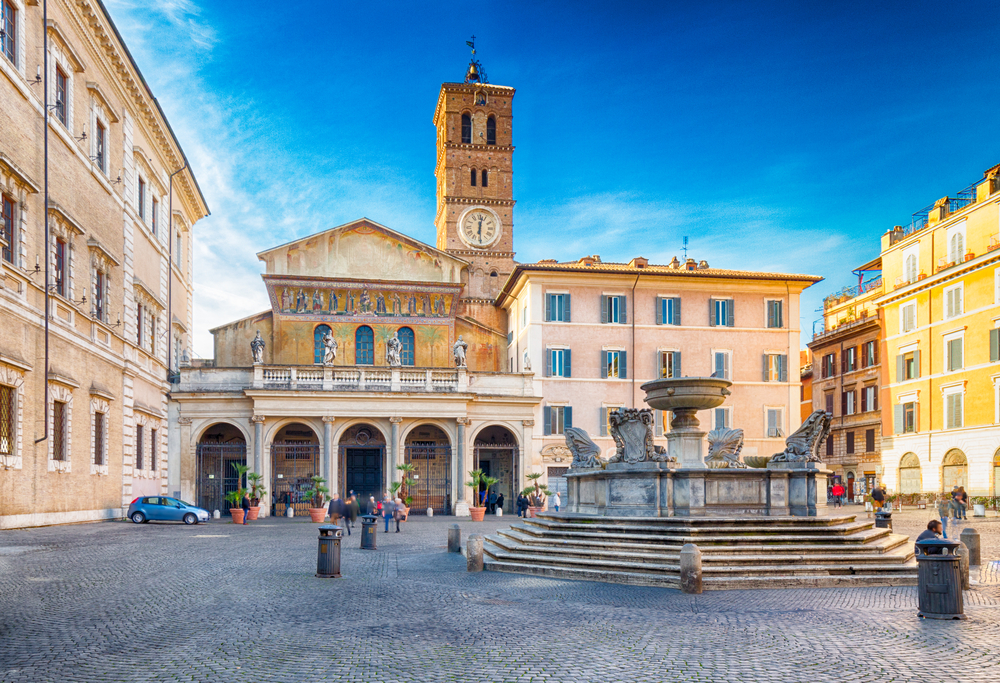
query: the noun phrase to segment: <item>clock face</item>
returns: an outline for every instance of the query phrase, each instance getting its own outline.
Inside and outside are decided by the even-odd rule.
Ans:
[[[465,214],[459,227],[461,236],[468,245],[478,248],[485,248],[496,242],[500,235],[500,226],[495,214],[485,209],[475,208]]]

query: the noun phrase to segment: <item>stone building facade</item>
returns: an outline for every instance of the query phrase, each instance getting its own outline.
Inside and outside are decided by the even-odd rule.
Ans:
[[[167,491],[167,435],[168,357],[178,365],[192,328],[190,229],[209,212],[179,143],[101,2],[49,0],[47,26],[38,2],[6,0],[0,67],[0,243],[0,489],[0,529],[117,517],[135,495]],[[48,289],[49,365],[46,377],[46,289]],[[45,151],[45,93],[48,89],[48,155]]]

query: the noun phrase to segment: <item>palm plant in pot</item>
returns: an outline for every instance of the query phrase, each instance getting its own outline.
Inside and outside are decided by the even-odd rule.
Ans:
[[[481,502],[480,491],[480,487],[484,482],[485,476],[482,470],[474,470],[469,472],[471,480],[466,482],[466,486],[471,487],[473,494],[473,502],[470,510],[470,514],[473,521],[480,522],[484,519],[486,508]]]
[[[246,490],[241,487],[226,494],[225,498],[230,505],[230,511],[232,518],[232,523],[241,525],[244,521],[244,511],[241,506],[243,498],[246,494]]]
[[[324,506],[325,498],[325,494],[329,493],[329,489],[324,485],[327,480],[315,474],[311,479],[311,488],[304,490],[303,494],[312,502],[309,511],[312,523],[323,523],[327,512]]]
[[[410,507],[413,501],[413,497],[409,495],[409,488],[413,483],[412,475],[416,468],[415,464],[409,463],[403,463],[397,466],[397,470],[402,471],[402,477],[400,482],[401,486],[401,492],[400,496],[404,503],[405,508],[404,513],[404,522],[408,515]]]
[[[249,493],[251,504],[249,511],[249,520],[253,521],[258,519],[260,507],[260,502],[267,494],[266,490],[262,483],[263,479],[262,475],[255,472],[247,474]]]
[[[544,509],[550,490],[546,487],[540,485],[538,480],[542,477],[542,473],[533,473],[525,476],[533,483],[521,492],[529,499],[529,506],[528,510],[530,518],[536,516],[536,514]]]

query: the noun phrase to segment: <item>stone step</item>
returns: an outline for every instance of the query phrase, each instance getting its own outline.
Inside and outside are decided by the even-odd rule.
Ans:
[[[823,527],[849,523],[857,521],[857,515],[827,515],[811,517],[795,516],[757,516],[723,517],[716,516],[692,517],[596,516],[567,513],[542,512],[526,521],[538,520],[613,525],[621,524],[628,525],[639,523],[662,526],[678,526],[695,527],[719,525],[734,526],[758,526],[764,524],[770,527],[783,526],[798,526]],[[874,519],[865,519],[866,523],[874,523]]]
[[[737,537],[748,535],[784,535],[811,536],[846,535],[875,527],[873,521],[848,521],[822,526],[805,524],[795,525],[788,524],[776,525],[763,524],[747,525],[708,524],[694,525],[676,523],[669,525],[653,523],[653,518],[631,519],[629,524],[607,524],[603,522],[586,522],[579,520],[560,520],[535,518],[522,521],[522,524],[555,531],[566,530],[578,531],[585,530],[591,533],[643,533],[661,535],[667,534],[680,535],[691,537],[721,535]]]
[[[671,533],[647,529],[643,531],[593,531],[590,526],[552,528],[522,523],[512,527],[522,532],[546,540],[568,539],[585,540],[611,539],[622,542],[656,543],[669,546],[691,543],[706,547],[722,545],[743,546],[808,543],[825,543],[864,544],[891,534],[891,530],[870,528],[856,529],[852,533],[820,535],[811,534],[801,535],[771,533],[736,535],[723,534],[698,536]]]

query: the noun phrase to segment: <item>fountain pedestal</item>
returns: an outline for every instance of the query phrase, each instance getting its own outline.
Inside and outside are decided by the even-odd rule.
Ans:
[[[685,468],[705,468],[703,446],[706,432],[699,430],[700,424],[696,416],[696,409],[690,408],[674,408],[671,429],[666,436],[668,444],[668,455],[676,460],[679,466]]]

